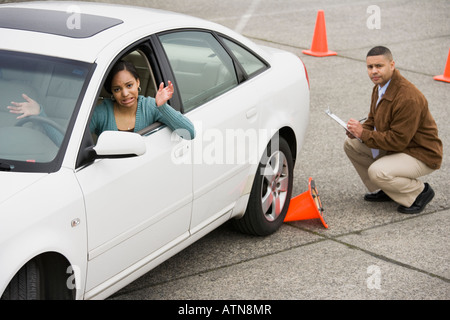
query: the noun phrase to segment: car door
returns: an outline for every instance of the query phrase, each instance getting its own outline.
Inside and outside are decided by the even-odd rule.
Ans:
[[[98,160],[78,170],[76,175],[84,195],[87,216],[88,240],[88,273],[86,289],[92,295],[106,285],[111,284],[138,269],[176,244],[187,238],[191,214],[192,188],[192,165],[181,159],[190,156],[186,151],[192,142],[187,140],[174,139],[174,134],[167,126],[143,135],[146,151],[143,155],[135,157],[121,157]],[[180,165],[174,160],[180,158],[184,164]]]
[[[193,190],[194,194],[192,219],[190,227],[191,233],[195,233],[213,221],[221,217],[228,217],[234,205],[241,195],[250,190],[247,182],[249,167],[252,161],[258,163],[257,159],[252,159],[259,133],[257,129],[259,87],[251,83],[238,84],[243,80],[232,58],[215,35],[207,31],[187,30],[160,34],[159,38],[170,63],[180,94],[184,109],[189,111],[190,118],[196,126],[197,135],[193,147]]]

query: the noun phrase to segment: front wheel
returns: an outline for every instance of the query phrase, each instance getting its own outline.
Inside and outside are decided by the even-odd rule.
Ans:
[[[40,289],[41,289],[40,282],[40,276],[38,264],[35,260],[31,260],[31,261],[21,268],[11,281],[2,296],[0,300],[40,300],[41,296]]]
[[[293,182],[293,170],[294,164],[292,154],[288,144],[282,137],[278,139],[272,139],[266,149],[255,176],[246,212],[242,218],[234,220],[235,227],[242,232],[254,235],[265,236],[273,233],[279,229],[283,222],[289,206],[292,192]]]

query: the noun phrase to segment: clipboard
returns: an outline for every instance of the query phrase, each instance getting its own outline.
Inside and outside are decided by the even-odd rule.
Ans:
[[[361,142],[363,141],[359,138],[358,138],[355,136],[348,130],[346,122],[345,122],[336,115],[332,113],[329,107],[328,108],[325,112],[326,114],[334,120],[349,133]]]

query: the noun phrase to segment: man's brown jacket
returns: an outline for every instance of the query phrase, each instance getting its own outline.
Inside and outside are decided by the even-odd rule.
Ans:
[[[424,96],[413,84],[403,77],[397,69],[395,69],[389,85],[384,95],[377,106],[376,105],[378,98],[378,85],[375,86],[372,93],[370,112],[366,121],[363,125],[362,141],[370,148],[385,150],[388,154],[397,153],[405,153],[423,162],[432,169],[437,169],[441,166],[443,154],[443,146],[441,141],[438,136],[438,128],[428,108],[428,102]],[[373,130],[375,125],[376,131]]]

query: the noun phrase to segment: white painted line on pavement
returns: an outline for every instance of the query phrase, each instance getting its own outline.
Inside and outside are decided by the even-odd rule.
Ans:
[[[240,19],[235,29],[236,32],[241,33],[256,10],[257,7],[261,0],[253,0],[249,7],[247,11]]]

